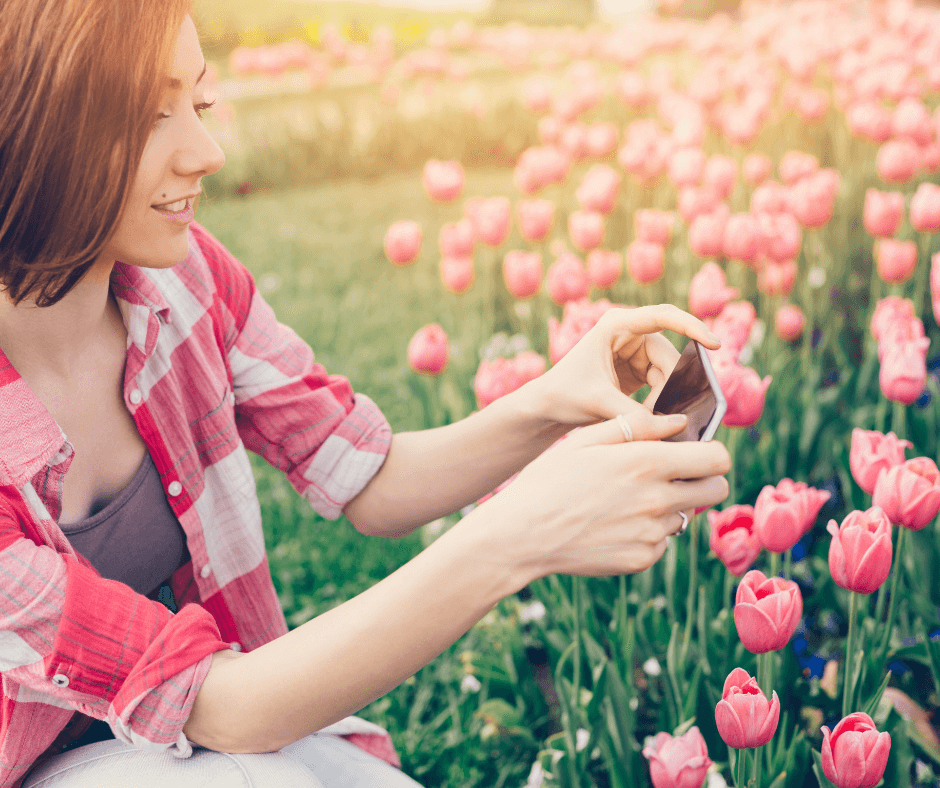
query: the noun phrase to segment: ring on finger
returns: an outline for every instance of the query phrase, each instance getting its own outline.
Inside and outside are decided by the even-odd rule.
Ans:
[[[627,421],[624,414],[618,414],[616,418],[618,424],[623,432],[626,442],[631,442],[634,438],[631,425]]]
[[[682,520],[680,527],[673,533],[674,536],[678,536],[684,534],[688,527],[689,523],[689,519],[683,510],[677,513],[681,516]]]

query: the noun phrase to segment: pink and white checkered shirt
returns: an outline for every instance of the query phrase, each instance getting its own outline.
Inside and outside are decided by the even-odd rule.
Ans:
[[[251,275],[208,231],[193,222],[187,259],[168,270],[148,270],[117,263],[111,284],[129,334],[123,398],[158,469],[172,508],[182,525],[192,560],[174,574],[170,583],[179,607],[177,615],[119,582],[104,579],[70,545],[58,526],[63,480],[75,451],[64,433],[0,350],[0,667],[3,693],[0,702],[0,786],[17,786],[78,712],[108,721],[116,737],[135,746],[188,756],[192,749],[182,730],[215,651],[231,647],[248,652],[288,631],[271,579],[265,553],[259,504],[246,448],[254,451],[282,472],[321,515],[335,519],[382,466],[390,445],[391,429],[373,401],[352,391],[346,378],[327,374],[310,349],[292,330],[280,323],[257,292]],[[352,717],[335,726],[335,731],[394,763],[398,760],[383,729]]]

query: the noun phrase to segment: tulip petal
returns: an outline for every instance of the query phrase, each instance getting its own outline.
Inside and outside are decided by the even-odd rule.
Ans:
[[[837,766],[839,780],[836,784],[841,788],[861,788],[865,783],[865,767],[864,748],[861,736],[846,732],[835,739],[833,758]]]
[[[890,753],[891,743],[891,738],[889,732],[881,732],[878,735],[875,745],[869,753],[867,758],[866,779],[863,788],[873,788],[881,779],[884,773]]]
[[[775,622],[765,610],[755,605],[739,604],[734,607],[734,618],[737,631],[742,643],[751,652],[757,654],[779,649],[781,646],[777,644],[780,636]]]
[[[780,707],[779,698],[774,690],[768,712],[760,729],[757,735],[757,744],[753,746],[761,746],[769,741],[775,733],[778,725],[780,712]]]
[[[746,745],[745,732],[737,713],[728,701],[722,699],[716,706],[715,716],[717,729],[723,741],[730,747],[742,750]]]
[[[872,593],[884,583],[890,572],[892,561],[892,547],[890,539],[882,537],[870,546],[858,565],[853,582],[853,589],[862,593]]]

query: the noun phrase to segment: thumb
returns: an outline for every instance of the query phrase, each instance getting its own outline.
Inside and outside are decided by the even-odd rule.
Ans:
[[[612,419],[584,427],[568,435],[564,443],[568,449],[601,444],[614,444],[627,442],[626,433],[632,433],[632,441],[653,440],[660,440],[676,434],[686,425],[687,417],[682,414],[674,414],[666,416],[653,414],[640,405],[619,417],[626,423],[626,431],[622,428],[618,418]]]

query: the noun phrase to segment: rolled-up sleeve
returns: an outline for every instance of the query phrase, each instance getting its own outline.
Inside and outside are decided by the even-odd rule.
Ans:
[[[362,490],[382,466],[390,447],[391,427],[374,402],[368,396],[354,393],[347,378],[327,374],[323,366],[315,362],[312,350],[293,330],[277,321],[271,308],[255,290],[245,322],[228,353],[236,402],[236,423],[245,446],[285,473],[294,488],[323,516],[332,520],[340,516],[344,506]]]
[[[0,559],[2,623],[0,627],[0,663],[5,677],[19,684],[17,700],[40,701],[108,721],[117,738],[141,747],[171,750],[181,757],[192,751],[182,731],[211,662],[211,654],[229,646],[221,640],[213,617],[198,605],[187,605],[177,615],[120,582],[103,579],[93,568],[26,537],[14,517],[0,516]]]

